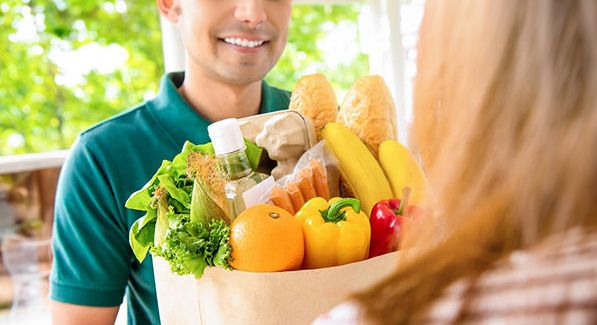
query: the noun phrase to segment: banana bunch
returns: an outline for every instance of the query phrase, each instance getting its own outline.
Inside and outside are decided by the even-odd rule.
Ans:
[[[378,162],[364,143],[357,137],[355,133],[342,124],[333,122],[325,124],[321,134],[326,143],[339,161],[339,169],[343,178],[348,184],[354,193],[356,198],[360,200],[364,212],[369,215],[373,206],[378,202],[382,200],[392,198],[393,194],[388,180]]]
[[[387,140],[380,145],[379,152],[379,163],[365,144],[357,137],[355,133],[342,124],[336,123],[327,123],[323,129],[321,135],[338,160],[340,173],[354,193],[355,197],[360,200],[364,211],[369,215],[373,206],[381,200],[400,197],[403,188],[408,186],[411,190],[411,202],[415,204],[419,203],[425,195],[425,176],[413,155],[401,144],[393,140]]]
[[[384,172],[391,185],[394,197],[399,198],[404,188],[407,187],[411,188],[410,203],[416,205],[422,201],[426,194],[426,179],[422,169],[413,155],[409,151],[409,150],[398,142],[393,140],[388,140],[381,143],[379,150],[379,161]]]

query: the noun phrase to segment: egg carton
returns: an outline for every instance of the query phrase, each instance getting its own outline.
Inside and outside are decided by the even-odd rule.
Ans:
[[[311,121],[300,113],[296,111],[288,110],[283,110],[270,113],[262,114],[239,119],[240,128],[245,137],[256,144],[267,152],[267,155],[263,157],[260,166],[264,166],[266,172],[270,172],[271,168],[271,174],[276,180],[291,173],[299,159],[305,152],[315,145],[317,141],[314,127]]]

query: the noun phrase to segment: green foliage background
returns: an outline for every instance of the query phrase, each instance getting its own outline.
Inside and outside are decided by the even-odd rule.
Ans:
[[[349,64],[342,64],[334,68],[330,67],[325,60],[324,53],[317,47],[317,41],[325,36],[323,25],[330,22],[336,24],[348,22],[355,26],[361,9],[361,4],[329,5],[295,5],[293,9],[287,44],[285,51],[275,67],[265,79],[271,84],[284,89],[292,90],[298,78],[307,72],[311,72],[313,66],[317,67],[317,72],[323,73],[331,83],[339,96],[359,77],[369,73],[368,55],[361,53]]]
[[[157,92],[159,80],[163,72],[161,33],[158,13],[153,2],[125,0],[104,1],[90,0],[2,0],[0,6],[0,155],[36,152],[68,148],[82,130],[141,101],[147,93]],[[278,64],[265,80],[281,88],[292,89],[297,78],[315,66],[318,72],[323,72],[338,90],[347,89],[358,76],[364,75],[369,71],[367,55],[359,54],[353,62],[330,69],[325,65],[323,52],[317,47],[317,40],[324,36],[322,24],[329,22],[349,21],[356,25],[360,4],[344,5],[296,5],[293,10],[288,46]],[[74,50],[92,42],[102,45],[118,44],[128,51],[128,57],[124,68],[108,73],[93,71],[85,75],[85,81],[74,86],[66,86],[56,81],[60,75],[60,67],[50,60],[48,54],[55,48]],[[19,23],[28,11],[34,16],[37,36],[33,41],[13,42],[9,37],[15,34]],[[126,11],[105,10],[107,2],[116,5],[117,1],[126,4]],[[20,134],[24,140],[22,146],[8,146],[8,138]]]

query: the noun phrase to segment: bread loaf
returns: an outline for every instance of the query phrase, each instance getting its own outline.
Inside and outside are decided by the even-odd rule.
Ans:
[[[306,75],[299,79],[292,93],[289,106],[289,109],[297,111],[309,118],[314,126],[316,132],[317,140],[321,139],[320,134],[321,130],[326,123],[336,121],[338,109],[337,99],[333,88],[324,75],[317,73],[316,74]]]
[[[380,144],[386,140],[396,140],[397,134],[396,109],[393,102],[391,94],[382,77],[375,75],[361,77],[354,83],[345,96],[338,114],[337,121],[345,125],[350,129],[366,144],[376,157],[378,156],[378,149]]]

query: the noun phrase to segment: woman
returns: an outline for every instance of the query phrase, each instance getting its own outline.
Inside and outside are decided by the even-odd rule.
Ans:
[[[356,297],[355,302],[332,311],[318,321],[340,321],[393,324],[481,322],[500,320],[509,323],[535,323],[540,320],[557,323],[597,323],[597,76],[597,2],[590,0],[567,1],[553,0],[503,0],[497,1],[429,0],[421,29],[415,99],[414,144],[421,155],[434,195],[427,208],[437,213],[420,222],[419,228],[407,235],[400,265],[393,276]]]

